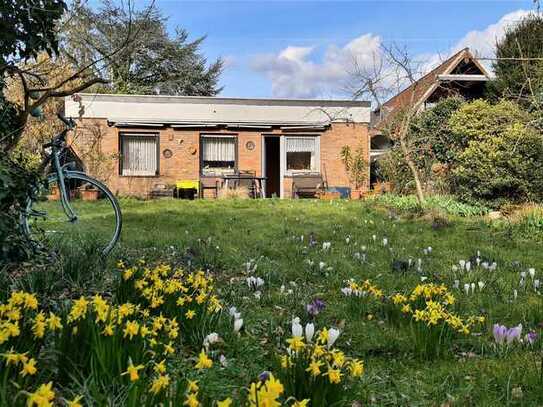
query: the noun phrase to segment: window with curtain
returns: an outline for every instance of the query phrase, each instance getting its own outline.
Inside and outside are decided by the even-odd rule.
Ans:
[[[285,145],[286,149],[286,169],[290,172],[319,172],[318,163],[318,141],[317,137],[287,137]]]
[[[207,135],[201,137],[201,151],[202,173],[207,174],[215,174],[232,173],[235,171],[236,163],[236,148],[237,138],[234,136]]]
[[[158,175],[158,136],[155,134],[137,134],[123,133],[121,136],[121,175],[126,176],[153,176]]]

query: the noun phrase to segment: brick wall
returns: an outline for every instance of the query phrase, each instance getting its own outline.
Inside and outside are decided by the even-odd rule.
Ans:
[[[161,129],[137,128],[121,129],[108,126],[105,119],[82,119],[74,139],[74,147],[86,165],[86,171],[104,181],[115,194],[145,197],[156,184],[173,184],[179,180],[199,180],[200,153],[199,134],[231,134],[238,136],[238,169],[255,171],[258,176],[262,175],[261,170],[263,131],[202,131],[198,129],[179,129],[165,128]],[[320,160],[321,170],[330,186],[350,186],[349,180],[339,156],[341,148],[347,144],[355,148],[359,145],[363,145],[369,163],[368,124],[346,123],[333,123],[330,128],[321,133],[320,144],[321,156]],[[119,134],[124,131],[134,133],[160,134],[159,158],[160,177],[131,177],[121,176],[119,170]],[[291,179],[284,177],[285,198],[291,196]],[[86,153],[93,145],[100,149],[100,157]],[[173,153],[171,158],[164,158],[163,153],[167,148]],[[248,150],[246,146],[250,140],[255,144],[254,150]],[[265,133],[281,134],[280,130],[276,129]]]

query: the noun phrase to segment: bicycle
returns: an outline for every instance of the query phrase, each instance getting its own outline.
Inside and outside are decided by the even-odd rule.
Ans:
[[[46,169],[49,165],[51,170],[42,184],[34,188],[26,204],[21,216],[21,224],[23,231],[31,242],[38,248],[43,248],[56,242],[60,244],[83,244],[85,239],[89,242],[105,256],[109,254],[119,239],[122,226],[122,220],[121,211],[117,200],[108,188],[101,182],[89,176],[85,172],[76,170],[75,162],[60,163],[72,150],[67,146],[66,138],[68,131],[72,130],[76,125],[72,118],[67,119],[58,113],[58,117],[67,127],[49,142],[43,145],[45,155],[40,168],[47,173]],[[98,199],[88,200],[88,191],[93,191],[91,195]]]

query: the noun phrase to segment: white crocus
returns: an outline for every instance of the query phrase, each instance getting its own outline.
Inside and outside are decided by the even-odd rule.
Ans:
[[[475,291],[475,287],[476,287],[475,283],[471,283],[471,290],[473,294]]]
[[[535,268],[529,268],[528,271],[529,274],[532,279],[534,279],[535,275]]]
[[[325,263],[321,261],[320,263],[319,261],[319,269],[322,270],[323,270],[326,265],[326,263]]]
[[[460,281],[458,280],[454,280],[454,283],[453,288],[458,289],[459,289],[459,287]]]
[[[307,323],[305,327],[305,335],[307,342],[311,342],[315,331],[315,328],[313,323]]]
[[[540,288],[540,281],[539,279],[535,279],[533,283],[534,289],[536,289],[536,290]]]
[[[210,345],[211,345],[219,341],[220,339],[219,335],[215,332],[212,332],[204,338],[203,345],[206,349],[208,349]]]
[[[518,298],[518,292],[515,288],[515,290],[513,290],[513,296],[515,300]]]
[[[331,242],[323,242],[322,247],[323,250],[326,251],[330,249],[331,247]]]
[[[467,296],[468,294],[469,296],[470,284],[466,283],[465,283],[464,286],[464,290]]]
[[[468,273],[471,269],[471,263],[472,262],[468,261],[465,264],[465,268],[467,272],[468,270]]]
[[[460,260],[459,263],[461,269],[463,270],[465,269],[466,261],[464,260]]]
[[[480,281],[478,282],[479,290],[482,291],[485,285],[486,284],[482,281]]]
[[[242,320],[244,319],[240,318],[234,320],[234,332],[237,333],[240,331],[243,326],[244,321]]]
[[[387,246],[388,244],[388,239],[387,238],[383,238],[383,246]]]
[[[343,287],[345,288],[341,288],[341,292],[346,296],[351,296],[353,292],[352,288],[348,287]]]
[[[235,306],[231,306],[233,307],[230,307],[228,311],[230,316],[234,316],[234,315],[239,312],[238,311],[236,307]]]
[[[295,337],[302,337],[303,335],[303,328],[299,321],[300,321],[299,318],[294,318],[292,322],[292,336]]]
[[[332,328],[328,331],[328,333],[327,348],[330,349],[334,344],[338,338],[340,334],[340,332],[338,329]]]

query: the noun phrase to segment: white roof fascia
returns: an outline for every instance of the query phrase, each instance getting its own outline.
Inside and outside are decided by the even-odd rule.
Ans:
[[[258,124],[275,125],[321,125],[336,122],[370,123],[370,103],[355,101],[309,100],[262,99],[246,99],[199,97],[146,96],[126,95],[107,95],[79,94],[80,101],[76,102],[70,98],[65,98],[65,111],[67,117],[79,117],[80,108],[83,107],[83,118],[93,118],[106,119],[111,122],[129,123],[133,122],[170,124],[216,123],[252,125]]]

